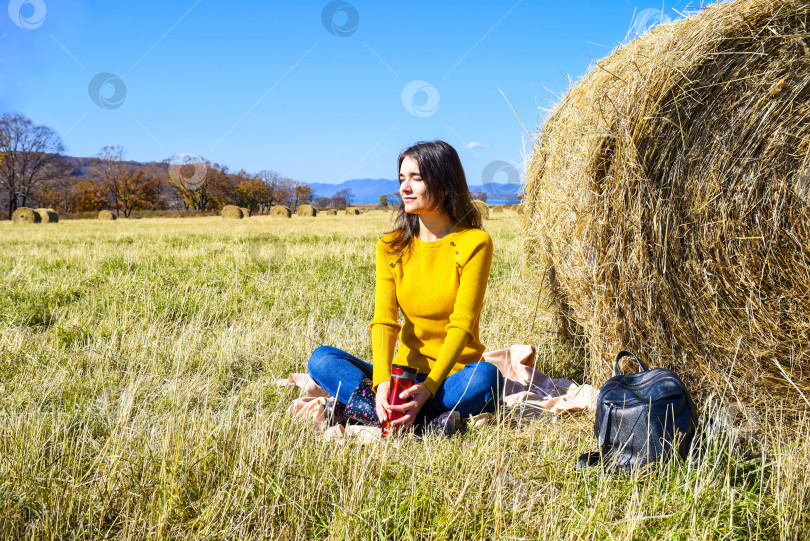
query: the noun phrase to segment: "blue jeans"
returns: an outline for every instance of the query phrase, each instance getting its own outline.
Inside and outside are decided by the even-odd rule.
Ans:
[[[486,412],[493,413],[497,406],[497,400],[503,388],[503,377],[495,365],[482,361],[466,365],[464,369],[448,376],[435,395],[426,402],[418,416],[431,418],[447,411],[456,410],[464,417]],[[313,380],[332,396],[341,402],[346,404],[353,391],[364,379],[373,377],[373,366],[352,355],[332,346],[320,346],[314,350],[308,362],[309,373]],[[418,374],[417,381],[424,381],[428,374]]]

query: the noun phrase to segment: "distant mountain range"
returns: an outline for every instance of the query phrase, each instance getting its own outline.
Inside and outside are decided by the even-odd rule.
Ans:
[[[76,157],[63,155],[62,160],[72,168],[70,175],[79,178],[94,178],[95,173],[92,166],[97,165],[99,159],[95,157]],[[141,162],[130,160],[124,162],[136,168],[145,167],[149,167],[164,171],[168,171],[168,164],[161,162]]]
[[[353,195],[352,201],[360,203],[375,203],[379,201],[380,195],[394,193],[399,191],[399,182],[395,180],[383,179],[352,179],[337,184],[319,183],[309,183],[316,197],[330,197],[340,190],[350,189]],[[482,185],[469,185],[470,190],[484,190],[487,194],[487,201],[493,203],[504,203],[511,200],[513,202],[518,198],[518,194],[522,186],[517,184],[499,183],[487,183]]]
[[[380,195],[393,193],[398,191],[399,187],[398,181],[383,179],[355,179],[342,182],[338,184],[320,183],[309,183],[314,193],[314,197],[331,197],[338,191],[345,189],[350,189],[353,196],[352,200],[356,202],[368,203],[369,202],[378,202]]]
[[[315,197],[331,197],[336,192],[343,189],[350,189],[353,196],[351,201],[359,203],[378,203],[380,195],[394,193],[399,191],[399,184],[398,180],[380,179],[352,179],[337,184],[321,183],[307,183],[312,187]],[[482,185],[468,185],[471,190],[484,190],[487,194],[487,201],[491,203],[499,203],[514,202],[522,185],[503,183],[487,183]],[[72,176],[79,178],[93,178],[92,166],[97,162],[98,158],[63,156],[64,160],[72,166]],[[163,162],[146,162],[128,161],[134,167],[152,167],[164,171],[168,170],[168,165]]]

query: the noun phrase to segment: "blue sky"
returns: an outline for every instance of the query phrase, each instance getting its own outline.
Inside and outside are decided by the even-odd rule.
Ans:
[[[629,35],[664,19],[675,19],[685,6],[699,4],[699,0],[652,4],[623,0],[579,1],[396,1],[392,0],[219,2],[211,0],[173,0],[126,2],[67,0],[11,0],[0,14],[0,112],[18,112],[61,133],[69,155],[94,156],[105,145],[123,145],[130,160],[162,160],[178,154],[191,154],[251,172],[269,168],[301,181],[337,183],[352,178],[395,178],[398,151],[419,140],[444,139],[459,150],[470,185],[492,180],[506,182],[509,171],[486,165],[502,161],[520,171],[534,134],[548,107],[597,59],[603,57]]]

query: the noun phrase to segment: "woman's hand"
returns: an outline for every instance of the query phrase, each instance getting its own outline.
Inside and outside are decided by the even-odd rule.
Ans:
[[[387,412],[388,414],[389,405],[388,398],[390,386],[390,380],[384,380],[378,384],[376,391],[376,412],[381,423],[387,422],[388,418]]]
[[[404,412],[404,416],[397,420],[391,422],[392,428],[396,427],[397,429],[402,430],[406,429],[413,425],[417,415],[426,402],[432,396],[432,392],[422,383],[417,383],[400,393],[400,398],[404,400],[411,399],[407,403],[397,406],[391,405],[387,405],[389,410]]]

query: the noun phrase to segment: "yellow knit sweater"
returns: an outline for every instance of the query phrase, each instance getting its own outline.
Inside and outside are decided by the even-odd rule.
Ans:
[[[434,395],[447,376],[463,368],[466,364],[479,361],[485,349],[479,338],[479,322],[493,255],[493,244],[489,234],[477,228],[467,228],[459,224],[443,238],[430,242],[413,239],[411,246],[402,256],[391,254],[386,235],[376,244],[376,285],[374,317],[369,325],[372,335],[373,367],[373,386],[389,379],[391,363],[409,366],[428,376],[424,383]],[[397,319],[399,307],[403,310],[404,324],[400,326]],[[397,337],[400,342],[396,357],[394,353]]]

